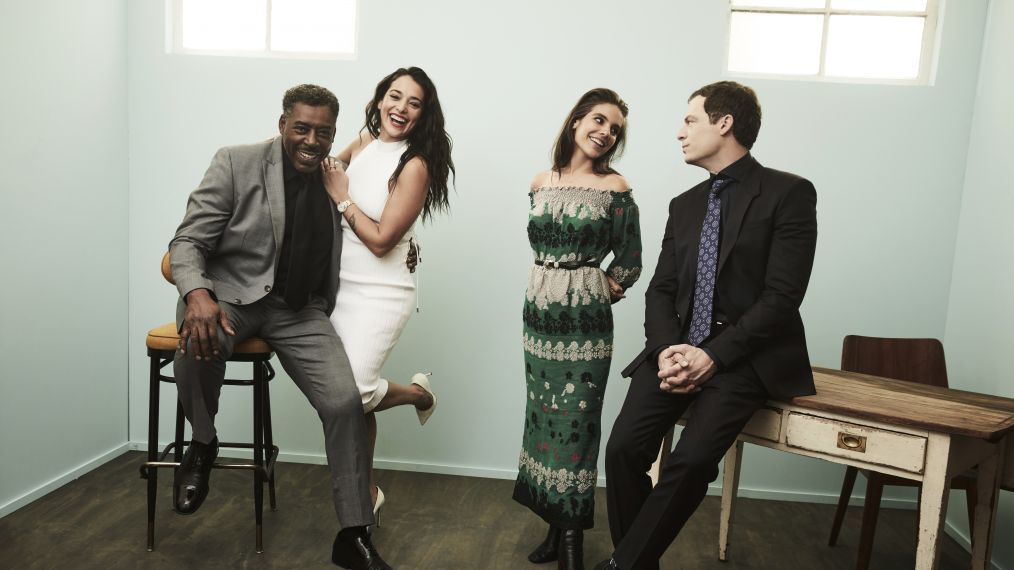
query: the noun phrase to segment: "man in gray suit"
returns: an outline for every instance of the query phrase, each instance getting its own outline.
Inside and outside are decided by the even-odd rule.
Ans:
[[[334,502],[340,529],[333,544],[332,561],[343,568],[374,570],[390,569],[375,550],[365,529],[374,522],[369,485],[369,469],[364,412],[344,348],[329,320],[336,299],[341,249],[341,228],[335,207],[324,190],[320,169],[332,146],[339,106],[332,92],[316,85],[300,85],[286,91],[278,124],[280,136],[267,142],[222,148],[217,152],[199,187],[191,194],[184,219],[170,244],[170,264],[180,295],[177,312],[180,341],[174,364],[180,400],[193,429],[193,438],[174,482],[175,509],[182,514],[195,513],[207,495],[211,466],[217,456],[218,442],[214,422],[228,358],[236,342],[257,335],[271,344],[286,371],[308,399],[322,420]]]

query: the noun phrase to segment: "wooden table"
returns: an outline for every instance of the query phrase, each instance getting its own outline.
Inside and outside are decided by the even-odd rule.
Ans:
[[[817,395],[795,398],[789,402],[770,401],[756,413],[725,457],[719,548],[719,559],[727,559],[732,516],[737,492],[744,441],[778,450],[922,481],[918,540],[915,569],[936,569],[951,477],[977,466],[979,496],[975,511],[972,559],[972,568],[985,570],[989,565],[996,505],[1000,486],[1014,490],[1014,436],[1005,437],[1014,427],[1014,400],[829,369],[814,368]]]

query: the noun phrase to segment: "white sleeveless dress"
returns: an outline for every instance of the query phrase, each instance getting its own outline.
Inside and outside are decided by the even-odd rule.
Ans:
[[[343,247],[341,255],[340,280],[335,308],[330,319],[345,347],[366,413],[372,411],[388,392],[388,381],[380,377],[380,371],[402,332],[415,305],[415,285],[406,263],[410,239],[414,237],[414,224],[395,247],[383,257],[374,256],[343,219]],[[388,182],[407,146],[407,142],[383,142],[378,139],[369,143],[352,161],[347,170],[350,198],[360,210],[373,220],[379,220],[389,197]],[[371,223],[365,220],[356,223]]]

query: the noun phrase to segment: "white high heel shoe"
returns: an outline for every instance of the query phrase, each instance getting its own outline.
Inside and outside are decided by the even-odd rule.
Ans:
[[[411,384],[420,386],[432,399],[432,405],[425,409],[416,408],[418,418],[421,425],[425,425],[426,422],[435,410],[437,403],[437,399],[430,386],[429,381],[429,374],[417,373],[412,376]]]
[[[377,490],[377,498],[376,502],[373,507],[373,512],[375,519],[375,525],[379,527],[380,525],[380,510],[386,500],[385,495],[380,487],[378,485]]]

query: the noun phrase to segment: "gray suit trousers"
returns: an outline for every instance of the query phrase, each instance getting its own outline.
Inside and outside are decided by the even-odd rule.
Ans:
[[[272,346],[285,370],[308,399],[322,421],[334,503],[340,528],[374,524],[369,483],[370,471],[365,421],[360,396],[343,346],[328,318],[325,299],[315,295],[301,311],[291,310],[279,296],[272,294],[246,306],[219,302],[236,333],[231,337],[220,330],[221,358],[208,361],[197,361],[190,354],[175,354],[174,369],[180,400],[193,429],[193,439],[206,443],[216,437],[215,420],[228,357],[232,354],[235,343],[252,336],[260,336]],[[181,298],[177,310],[177,324],[181,325],[186,306]]]

